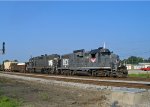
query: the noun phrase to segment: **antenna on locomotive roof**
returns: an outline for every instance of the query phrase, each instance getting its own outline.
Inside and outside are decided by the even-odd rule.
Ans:
[[[103,46],[104,50],[106,48],[105,41]]]

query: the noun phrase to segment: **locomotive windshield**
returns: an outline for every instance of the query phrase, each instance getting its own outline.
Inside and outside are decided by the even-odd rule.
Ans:
[[[83,57],[85,50],[83,49],[79,50],[76,50],[72,52],[78,57],[83,58]]]
[[[110,55],[112,53],[108,50],[110,49],[101,49],[100,52],[102,55]]]
[[[110,55],[110,52],[101,52],[102,55]]]
[[[90,53],[93,58],[96,54],[96,53],[100,53],[102,55],[110,55],[112,53],[108,50],[110,49],[102,48],[97,48],[99,49],[91,50]]]

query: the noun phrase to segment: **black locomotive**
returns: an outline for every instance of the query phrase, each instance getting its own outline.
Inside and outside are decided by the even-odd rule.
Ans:
[[[48,55],[43,55],[35,57],[29,59],[29,62],[27,66],[27,70],[31,72],[39,72],[53,74],[61,74],[70,75],[81,74],[85,74],[93,76],[106,76],[111,77],[109,76],[116,77],[127,77],[128,73],[126,66],[122,65],[120,62],[119,56],[115,54],[112,54],[114,53],[109,51],[111,50],[101,47],[100,48],[89,51],[85,51],[84,49],[72,51],[74,52],[70,54],[61,55],[61,56],[56,54]]]

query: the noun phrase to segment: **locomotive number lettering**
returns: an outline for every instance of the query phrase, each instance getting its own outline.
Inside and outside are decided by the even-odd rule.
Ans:
[[[63,59],[63,65],[65,66],[69,65],[69,59]]]
[[[49,66],[53,66],[53,60],[49,60],[48,63]]]

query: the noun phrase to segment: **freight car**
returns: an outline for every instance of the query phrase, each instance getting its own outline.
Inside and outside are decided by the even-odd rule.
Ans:
[[[10,68],[11,68],[11,72],[21,72],[25,73],[26,71],[26,63],[11,63]]]
[[[84,49],[78,50],[73,51],[73,53],[64,55],[61,56],[56,54],[50,55],[44,55],[36,57],[29,59],[29,64],[27,67],[28,71],[33,72],[45,72],[53,74],[63,74],[70,75],[81,74],[85,74],[93,76],[104,76],[123,77],[127,77],[128,73],[127,68],[123,65],[121,65],[120,60],[118,55],[114,54],[108,49],[101,47],[100,48],[89,51],[86,52]]]
[[[16,64],[18,63],[14,61],[5,61],[3,64],[3,70],[9,72],[11,71],[11,65]]]

